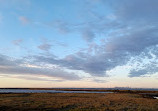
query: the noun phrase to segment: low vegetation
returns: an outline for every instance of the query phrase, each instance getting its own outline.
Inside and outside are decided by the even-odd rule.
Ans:
[[[0,94],[0,111],[49,111],[158,111],[158,99],[145,98],[144,99],[142,95],[136,94],[125,93],[97,94],[92,93],[87,94],[67,93],[31,93],[29,94]]]

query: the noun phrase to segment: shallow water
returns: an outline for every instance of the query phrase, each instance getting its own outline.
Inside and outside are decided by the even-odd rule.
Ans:
[[[158,99],[158,97],[153,97],[156,99]]]
[[[54,90],[34,90],[20,89],[0,89],[0,93],[114,93],[112,92],[106,92],[92,91],[68,91]]]

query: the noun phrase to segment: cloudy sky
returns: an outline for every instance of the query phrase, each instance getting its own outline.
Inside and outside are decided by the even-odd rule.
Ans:
[[[158,10],[158,0],[0,0],[0,87],[104,87],[102,88],[111,87],[130,87],[153,88],[158,88]]]

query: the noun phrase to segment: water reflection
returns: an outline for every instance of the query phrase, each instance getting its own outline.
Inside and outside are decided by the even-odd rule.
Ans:
[[[153,97],[156,99],[158,99],[158,97]]]
[[[112,92],[106,92],[92,91],[69,91],[55,90],[33,90],[19,89],[0,89],[0,93],[114,93]]]

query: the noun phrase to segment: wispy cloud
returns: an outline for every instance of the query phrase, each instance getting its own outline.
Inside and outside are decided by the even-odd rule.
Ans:
[[[15,45],[19,46],[23,41],[22,39],[16,39],[18,40],[14,40],[11,42]]]
[[[28,18],[24,16],[20,16],[19,18],[20,22],[24,25],[29,24],[31,22]]]
[[[30,64],[23,60],[13,60],[10,58],[6,56],[2,55],[1,54],[0,59],[2,62],[0,64],[0,73],[2,74],[6,74],[23,75],[30,75],[28,74],[37,75],[44,75],[44,76],[60,78],[64,80],[79,80],[80,78],[79,76],[73,73],[65,71],[64,70],[63,68],[47,67],[43,66],[39,66],[35,64]]]
[[[99,83],[106,83],[108,81],[99,79],[95,79],[92,81]]]
[[[92,42],[95,37],[94,31],[93,33],[91,30],[84,30],[82,34],[83,39],[88,42]]]
[[[66,22],[61,20],[57,20],[49,23],[46,23],[46,25],[54,28],[58,31],[63,34],[66,34],[70,32],[70,24],[69,24]]]
[[[41,50],[45,51],[49,51],[51,48],[53,46],[47,43],[44,43],[42,44],[37,47]]]
[[[0,75],[3,77],[14,78],[26,80],[40,81],[56,82],[61,82],[65,81],[65,80],[58,78],[60,79],[54,79],[56,78],[49,77],[42,75],[43,76],[37,75],[12,75],[14,74],[10,75],[6,74],[4,75]]]

